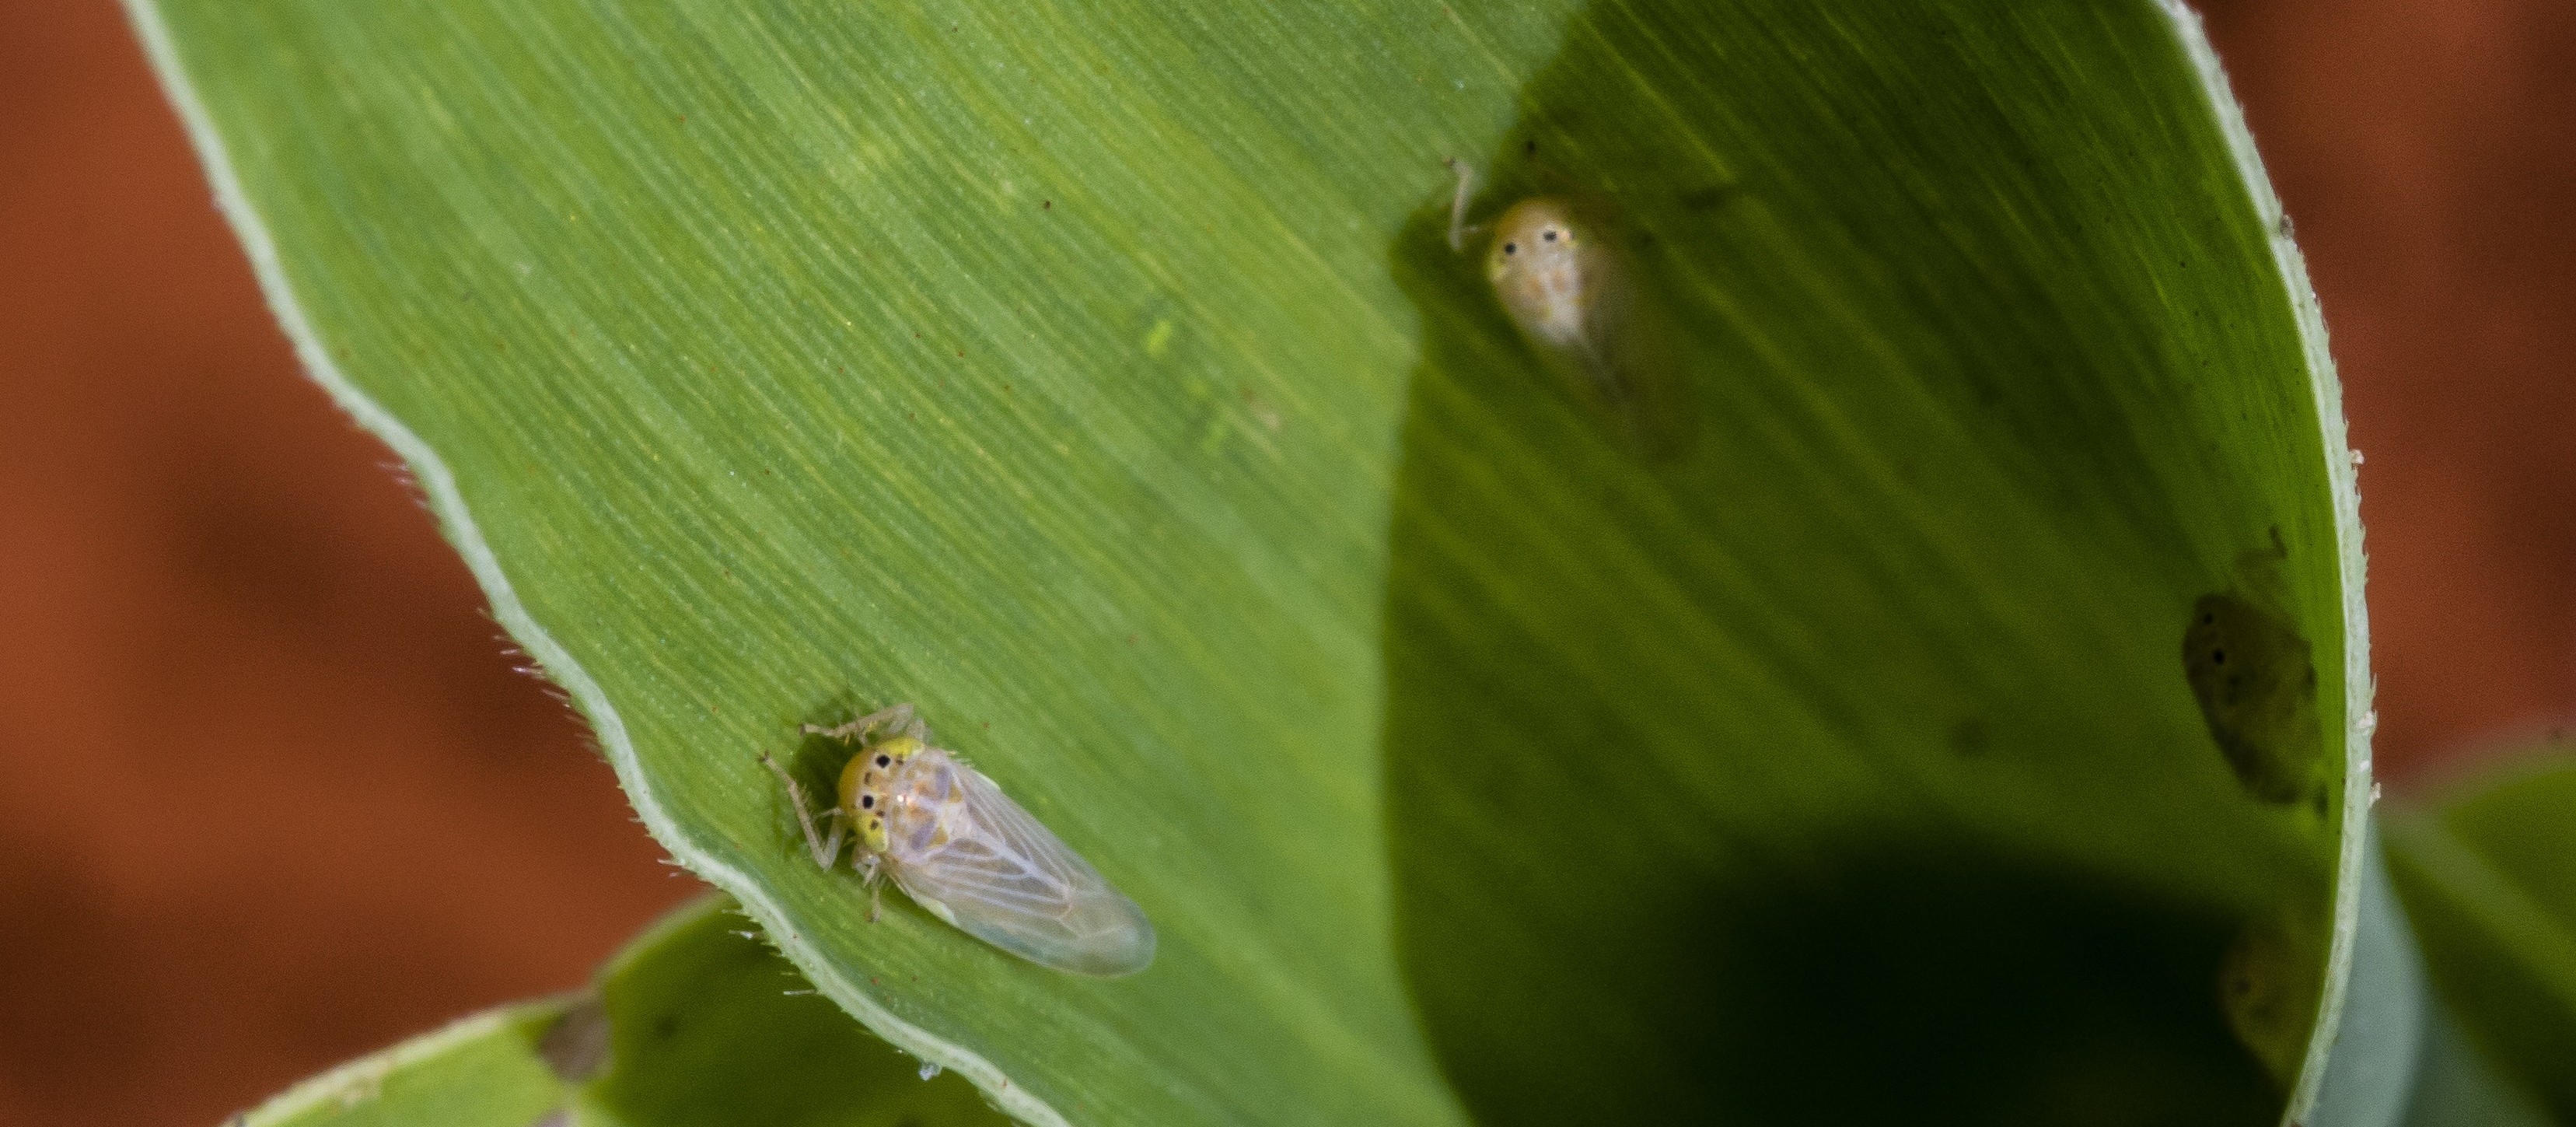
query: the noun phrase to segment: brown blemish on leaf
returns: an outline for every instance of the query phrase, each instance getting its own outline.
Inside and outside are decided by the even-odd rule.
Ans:
[[[2248,922],[2231,942],[2220,963],[2217,985],[2220,1005],[2232,1032],[2269,1074],[2278,1091],[2287,1093],[2296,1081],[2323,984],[2321,953],[2325,938],[2314,911],[2287,906],[2281,911]]]
[[[2315,708],[2318,680],[2308,643],[2285,618],[2231,592],[2205,596],[2196,602],[2182,644],[2185,676],[2218,748],[2249,793],[2264,802],[2287,804],[2306,796],[2322,749]]]

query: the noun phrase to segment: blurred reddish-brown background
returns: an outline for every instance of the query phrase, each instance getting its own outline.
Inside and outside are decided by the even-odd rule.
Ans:
[[[0,930],[0,1123],[209,1123],[309,1073],[486,1004],[572,987],[619,941],[696,885],[669,877],[574,720],[508,657],[476,589],[377,446],[301,378],[120,15],[109,3],[0,1],[0,394]],[[2556,725],[2576,710],[2576,393],[2559,358],[2576,330],[2576,7],[2559,0],[2231,0],[2210,5],[2211,26],[2292,215],[2327,310],[2364,468],[2383,771],[2402,787],[2502,735]]]
[[[356,430],[298,370],[118,9],[105,0],[0,0],[0,323],[0,841],[0,1124],[211,1124],[305,1075],[482,1006],[576,986],[614,945],[698,886],[665,866],[570,712],[514,666],[471,578],[373,439]]]

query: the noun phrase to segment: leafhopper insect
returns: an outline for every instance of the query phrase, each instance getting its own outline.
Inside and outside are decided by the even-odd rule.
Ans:
[[[783,780],[814,861],[827,870],[835,865],[845,835],[854,836],[851,861],[871,891],[870,921],[879,917],[882,879],[889,879],[931,914],[966,932],[1034,963],[1077,974],[1111,978],[1142,971],[1156,951],[1156,934],[1141,909],[988,778],[951,751],[933,746],[928,727],[910,704],[899,704],[835,727],[803,726],[805,732],[859,745],[838,779],[837,802],[818,816],[831,827],[822,835],[795,778],[765,753],[760,760]]]
[[[1499,303],[1543,366],[1561,377],[1580,400],[1611,417],[1623,435],[1651,456],[1675,453],[1688,439],[1689,418],[1666,326],[1640,281],[1638,266],[1618,240],[1606,208],[1558,195],[1533,196],[1512,204],[1488,225],[1465,222],[1475,173],[1464,161],[1448,161],[1458,178],[1447,234],[1452,251],[1466,253],[1471,235],[1486,240],[1485,275]]]

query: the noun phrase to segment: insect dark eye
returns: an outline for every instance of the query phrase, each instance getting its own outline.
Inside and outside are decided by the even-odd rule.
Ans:
[[[1515,254],[1517,249],[1517,243],[1506,243],[1503,249],[1507,256]]]

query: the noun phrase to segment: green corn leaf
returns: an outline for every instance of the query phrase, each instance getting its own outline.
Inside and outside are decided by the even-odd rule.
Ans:
[[[582,994],[501,1008],[333,1070],[234,1120],[233,1127],[423,1127],[472,1124],[487,1127],[744,1127],[981,1127],[1008,1122],[959,1076],[922,1076],[916,1062],[867,1032],[807,987],[789,963],[751,935],[723,897],[710,897],[672,912],[604,966],[593,986]]]
[[[755,1127],[790,1124],[818,1127],[990,1127],[1008,1122],[962,1076],[921,1074],[920,1063],[873,1036],[808,987],[794,967],[750,933],[729,900],[714,896],[673,913],[604,967],[595,991],[573,1020],[595,1024],[591,1047],[605,1050],[568,1103],[569,1127]],[[566,1029],[552,1037],[558,1045],[574,1040]]]
[[[2298,256],[2192,16],[2175,5],[1609,1],[1528,5],[1020,6],[130,0],[279,312],[315,377],[407,460],[505,625],[586,713],[645,824],[678,860],[737,897],[802,972],[868,1027],[1033,1123],[1661,1121],[1689,1108],[1755,1121],[2063,1122],[2073,1108],[2134,1107],[2142,1121],[2271,1122],[2315,1104],[2354,946],[2368,724],[2359,531],[2336,389]],[[815,868],[763,752],[819,789],[849,750],[796,732],[902,701],[1145,909],[1161,952],[1141,975],[1095,981],[1018,961],[893,894],[874,923],[855,873]],[[1496,296],[1483,242],[1516,199],[1561,199],[1605,301],[1567,344]],[[1451,249],[1449,156],[1479,171],[1469,246]]]
[[[468,1123],[526,1127],[557,1111],[563,1105],[567,1086],[546,1064],[538,1045],[575,1001],[556,999],[510,1006],[479,1014],[313,1078],[226,1122],[225,1127],[445,1127]]]
[[[2576,1075],[2567,1066],[2576,1056],[2576,760],[2562,741],[2517,758],[2483,777],[2463,780],[2391,812],[2386,821],[2392,874],[2423,944],[2428,973],[2471,1043],[2531,1091],[2559,1122],[2576,1121]]]

